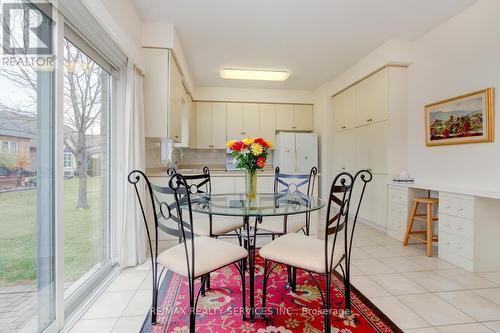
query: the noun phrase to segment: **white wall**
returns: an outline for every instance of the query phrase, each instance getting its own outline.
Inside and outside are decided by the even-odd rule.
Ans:
[[[141,45],[141,21],[139,13],[131,0],[84,0],[84,2],[96,18],[128,57],[132,59],[134,63],[140,67],[143,67],[143,61]]]
[[[269,89],[228,88],[224,87],[196,87],[194,91],[194,100],[215,101],[250,102],[262,102],[285,103],[313,103],[313,91],[295,90]]]
[[[436,147],[426,147],[424,129],[424,106],[429,103],[489,87],[500,87],[500,21],[497,16],[500,11],[500,0],[481,0],[461,13],[412,42],[398,41],[391,41],[383,45],[337,77],[321,86],[314,92],[315,118],[314,123],[316,132],[320,133],[322,183],[322,194],[326,194],[326,186],[333,179],[332,161],[335,153],[332,149],[333,118],[331,96],[354,82],[386,64],[409,64],[408,81],[408,165],[409,171],[419,183],[470,189],[500,191],[500,142]],[[500,117],[496,117],[496,129],[500,126]]]
[[[409,148],[408,152],[409,170],[419,182],[465,188],[500,191],[500,139],[498,135],[495,143],[488,143],[431,147],[425,147],[424,122],[424,106],[428,103],[489,87],[500,88],[500,0],[482,0],[440,26],[426,34],[416,41],[414,47],[414,63],[409,69],[409,107],[408,130]],[[496,129],[500,124],[500,117],[496,116]]]

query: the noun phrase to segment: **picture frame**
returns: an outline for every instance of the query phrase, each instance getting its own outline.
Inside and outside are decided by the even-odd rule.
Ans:
[[[494,88],[488,88],[430,104],[425,106],[425,124],[426,146],[434,146],[489,142],[494,142]]]

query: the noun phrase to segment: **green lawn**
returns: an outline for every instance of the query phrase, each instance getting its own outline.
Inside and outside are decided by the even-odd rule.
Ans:
[[[0,193],[0,285],[4,285],[36,280],[36,221],[35,217],[36,211],[36,190]],[[100,183],[100,177],[88,178],[88,196],[89,210],[77,210],[76,206],[78,195],[78,178],[64,180],[64,244],[65,282],[76,280],[102,259],[103,253],[103,233],[101,220],[102,212],[101,208]]]

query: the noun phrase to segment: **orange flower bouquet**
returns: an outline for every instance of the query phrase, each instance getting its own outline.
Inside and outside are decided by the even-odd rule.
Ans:
[[[232,151],[232,155],[238,161],[237,168],[245,170],[246,174],[246,190],[247,198],[251,200],[256,198],[257,188],[257,170],[260,170],[264,168],[268,154],[268,150],[272,148],[273,146],[272,142],[264,140],[263,138],[246,138],[239,141],[237,140],[231,140],[225,145]]]

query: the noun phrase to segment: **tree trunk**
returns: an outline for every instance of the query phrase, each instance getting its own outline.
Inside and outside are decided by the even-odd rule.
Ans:
[[[79,178],[79,191],[78,198],[77,209],[89,209],[87,197],[87,186],[88,158],[86,150],[82,148],[79,152],[78,156],[76,156],[78,176]]]

